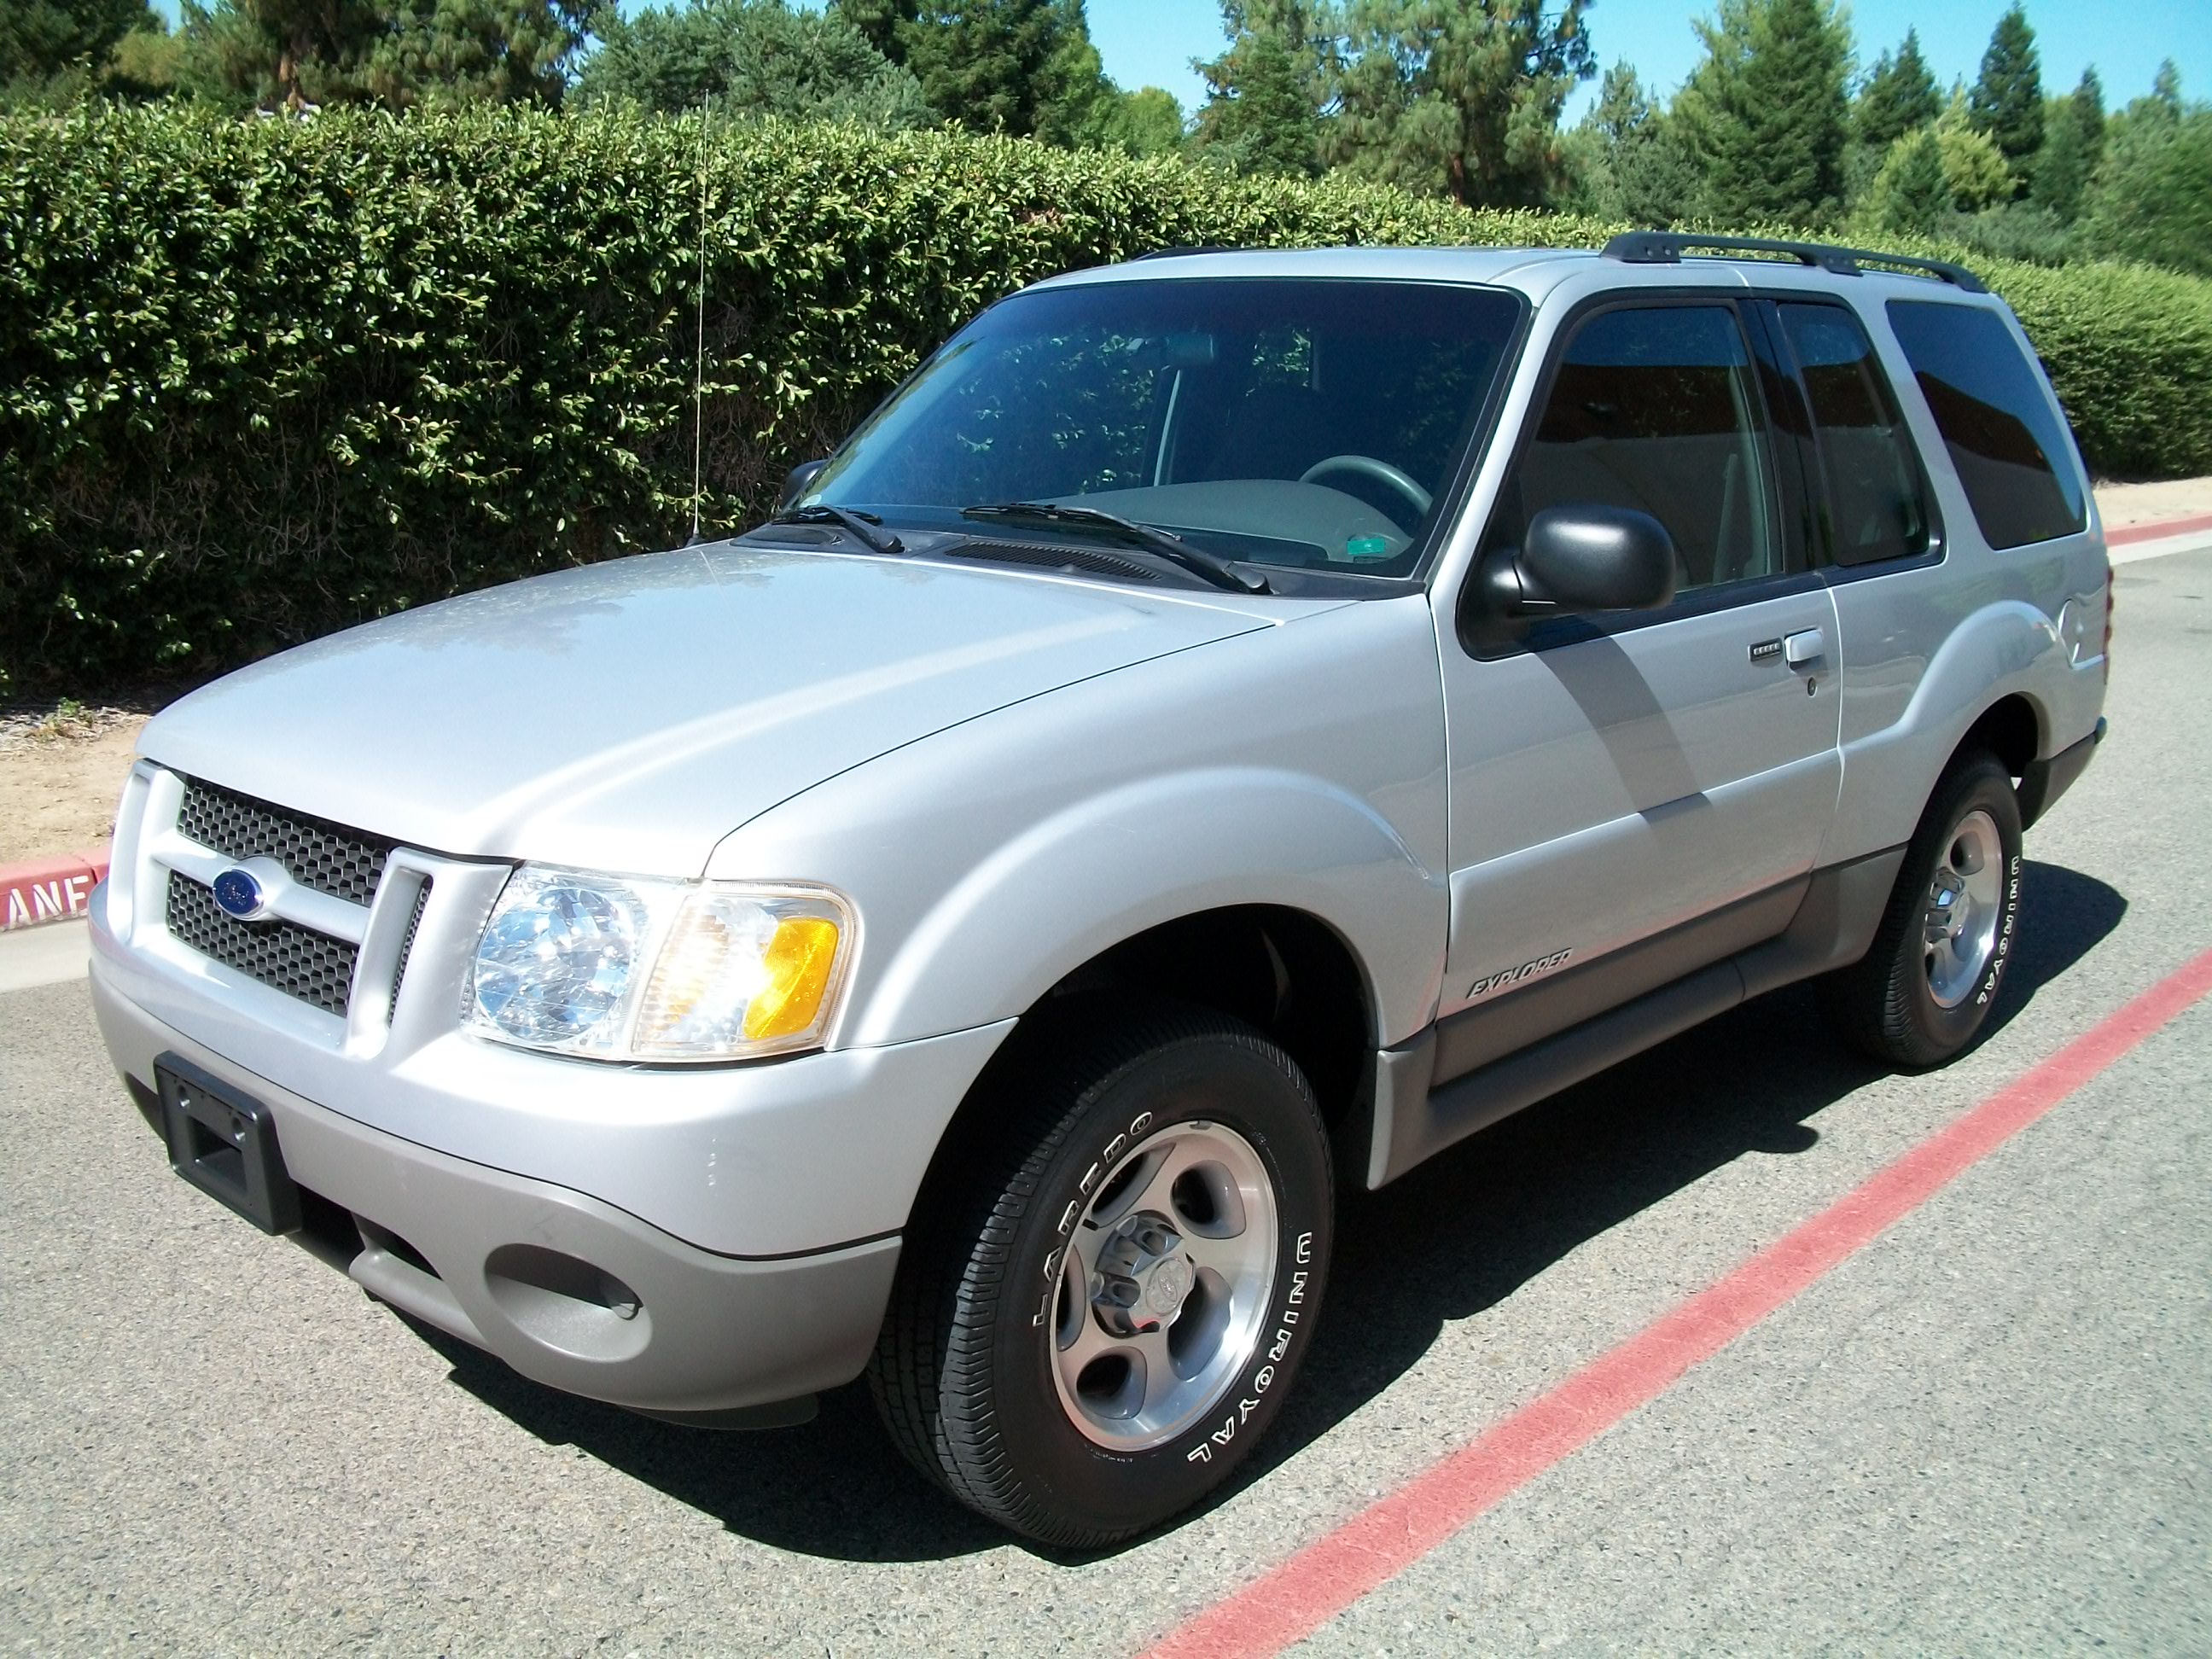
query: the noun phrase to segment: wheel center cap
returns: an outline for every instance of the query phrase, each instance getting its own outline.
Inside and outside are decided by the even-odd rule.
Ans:
[[[1172,1317],[1180,1309],[1193,1285],[1194,1273],[1186,1258],[1170,1255],[1159,1261],[1148,1276],[1144,1295],[1146,1306],[1163,1320]]]

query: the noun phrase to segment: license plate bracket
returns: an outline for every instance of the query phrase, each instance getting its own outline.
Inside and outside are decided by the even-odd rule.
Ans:
[[[179,1176],[272,1235],[297,1231],[301,1224],[301,1195],[283,1160],[273,1114],[267,1106],[222,1083],[176,1054],[162,1054],[154,1065],[172,1168]]]

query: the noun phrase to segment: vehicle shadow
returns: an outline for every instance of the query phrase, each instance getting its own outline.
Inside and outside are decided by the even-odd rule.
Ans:
[[[1747,1153],[1791,1154],[1817,1144],[1816,1116],[1882,1073],[1827,1034],[1811,989],[1799,986],[1754,1001],[1492,1127],[1376,1194],[1345,1197],[1326,1320],[1283,1419],[1217,1503],[1291,1458],[1383,1390],[1421,1358],[1448,1324],[1483,1312],[1577,1248]],[[855,1562],[945,1559],[1018,1541],[936,1492],[889,1445],[859,1384],[826,1395],[817,1419],[799,1429],[732,1435],[666,1425],[535,1385],[466,1345],[417,1325],[451,1364],[453,1381],[548,1443],[574,1446],[757,1540],[793,1552]],[[2107,884],[2063,867],[2028,862],[2021,940],[1989,1030],[2000,1030],[2120,923],[2127,901]],[[1059,1563],[1097,1559],[1020,1545]]]

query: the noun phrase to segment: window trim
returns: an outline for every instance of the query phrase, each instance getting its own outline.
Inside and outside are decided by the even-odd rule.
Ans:
[[[1822,573],[1813,565],[1802,521],[1808,508],[1802,458],[1795,457],[1796,438],[1777,419],[1761,348],[1761,324],[1754,324],[1749,308],[1759,293],[1735,288],[1685,285],[1609,290],[1583,298],[1567,309],[1553,335],[1499,485],[1483,521],[1455,605],[1455,632],[1466,655],[1481,661],[1500,660],[1758,603],[1822,586]],[[1784,568],[1768,575],[1699,588],[1649,611],[1587,613],[1538,621],[1510,641],[1483,639],[1480,570],[1501,505],[1540,427],[1568,350],[1590,319],[1613,311],[1667,309],[1695,306],[1731,312],[1743,344],[1765,434],[1765,471],[1778,510],[1776,528]],[[1794,459],[1786,467],[1780,460],[1785,438],[1790,441]]]
[[[1883,362],[1869,321],[1844,300],[1818,292],[1760,293],[1756,300],[1762,323],[1771,334],[1782,372],[1788,377],[1807,419],[1808,458],[1806,483],[1808,505],[1816,507],[1808,527],[1808,545],[1814,569],[1822,572],[1831,585],[1933,567],[1944,562],[1948,543],[1941,504],[1919,443],[1914,440],[1905,405]],[[1856,325],[1867,343],[1872,370],[1899,418],[1928,524],[1927,545],[1921,552],[1851,564],[1835,557],[1832,532],[1835,517],[1820,421],[1805,380],[1803,368],[1779,312],[1784,305],[1815,306],[1842,312]]]

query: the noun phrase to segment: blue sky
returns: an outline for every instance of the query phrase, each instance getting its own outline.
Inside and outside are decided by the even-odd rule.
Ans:
[[[2212,0],[2130,0],[2124,5],[2084,4],[2081,0],[2027,0],[2027,16],[2036,34],[2045,92],[2068,91],[2093,62],[2103,82],[2108,109],[2148,93],[2160,59],[2171,56],[2180,70],[2185,96],[2212,98]],[[1158,85],[1175,94],[1188,114],[1205,99],[1204,80],[1188,67],[1193,58],[1213,58],[1224,45],[1218,6],[1205,0],[1088,0],[1089,26],[1108,73],[1122,86]],[[1942,85],[1960,76],[1971,83],[2005,0],[1857,0],[1849,8],[1863,67],[1901,40],[1908,27],[1917,27],[1923,55]],[[1713,13],[1713,4],[1654,3],[1652,0],[1598,0],[1586,15],[1601,69],[1624,57],[1661,93],[1672,93],[1702,55],[1691,20]],[[1569,106],[1570,119],[1577,118],[1595,93],[1594,81]]]

